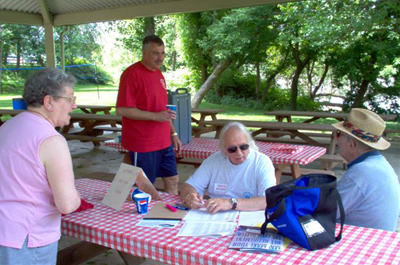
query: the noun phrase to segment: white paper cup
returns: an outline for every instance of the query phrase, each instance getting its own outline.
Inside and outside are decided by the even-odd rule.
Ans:
[[[146,193],[138,193],[134,195],[135,202],[137,210],[138,213],[142,214],[146,214],[148,211],[148,206],[151,200],[151,195]]]

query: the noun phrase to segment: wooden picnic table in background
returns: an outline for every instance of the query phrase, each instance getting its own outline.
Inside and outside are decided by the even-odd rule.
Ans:
[[[99,145],[99,142],[103,142],[110,139],[100,136],[106,130],[115,130],[119,131],[122,129],[119,127],[111,127],[117,124],[122,124],[122,117],[117,115],[105,114],[97,114],[75,113],[70,114],[71,117],[70,124],[59,129],[60,133],[64,135],[67,140],[72,140],[74,139],[84,141],[92,141],[95,146]],[[74,123],[79,123],[79,127],[74,127]],[[105,125],[108,128],[104,128]]]
[[[77,108],[81,110],[85,113],[90,114],[97,114],[98,112],[102,112],[105,114],[109,115],[111,114],[110,112],[112,108],[116,108],[114,106],[110,106],[94,105],[77,105]]]
[[[251,128],[256,128],[256,131],[252,131],[252,135],[256,140],[270,142],[277,142],[299,144],[304,144],[316,146],[329,146],[327,153],[334,154],[335,150],[336,142],[336,129],[332,125],[328,124],[319,124],[297,123],[266,122],[258,121],[254,121],[240,120],[246,127]],[[216,138],[219,138],[219,134],[223,126],[234,120],[230,120],[220,119],[222,120],[210,121],[205,121],[204,124],[216,127]],[[330,139],[328,143],[323,143],[312,138],[311,137],[309,132],[323,132],[327,134]],[[278,132],[282,131],[300,139],[292,139],[272,137],[268,137],[268,134],[274,134],[274,132]],[[262,134],[265,133],[267,137],[259,137],[258,135]]]
[[[266,112],[265,115],[269,115],[274,116],[278,122],[283,122],[284,118],[288,122],[292,122],[292,117],[308,117],[310,118],[306,120],[302,122],[304,123],[310,123],[319,119],[328,118],[333,118],[339,121],[343,121],[347,116],[349,114],[345,113],[322,112],[304,111],[293,111],[280,110],[276,111]],[[398,115],[394,114],[379,114],[383,120],[387,121],[391,121],[396,119]]]
[[[12,117],[24,111],[25,110],[21,110],[5,109],[0,109],[0,126],[5,122],[5,118],[6,116],[10,116]]]
[[[192,131],[194,136],[196,137],[200,137],[202,133],[203,134],[217,130],[212,126],[208,126],[204,124],[204,122],[209,116],[213,121],[217,120],[217,114],[218,114],[225,111],[225,109],[196,109],[196,108],[191,110],[192,114],[200,114],[200,118],[198,119],[197,119],[192,116],[191,117],[192,122],[196,123],[198,127],[192,127]]]

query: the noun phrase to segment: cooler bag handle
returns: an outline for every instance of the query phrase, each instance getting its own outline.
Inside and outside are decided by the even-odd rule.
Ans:
[[[341,240],[342,236],[342,234],[345,218],[345,214],[343,205],[340,194],[336,188],[335,191],[336,195],[338,206],[339,204],[340,216],[340,221],[341,227],[339,235],[335,237],[335,239],[337,242]]]
[[[261,228],[261,234],[264,234],[266,230],[268,223],[269,223],[273,221],[279,217],[286,211],[286,207],[284,197],[279,203],[277,208],[275,210],[272,215],[268,217],[267,213],[266,216],[266,220],[263,224]]]

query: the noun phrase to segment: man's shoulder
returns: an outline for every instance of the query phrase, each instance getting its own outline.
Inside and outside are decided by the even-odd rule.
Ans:
[[[143,71],[144,66],[140,63],[140,61],[139,61],[135,63],[134,63],[127,67],[124,71],[124,73],[129,72],[129,73],[137,71]]]

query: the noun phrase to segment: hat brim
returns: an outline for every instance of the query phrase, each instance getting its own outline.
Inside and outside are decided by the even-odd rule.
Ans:
[[[380,150],[385,150],[389,148],[391,144],[382,137],[380,138],[378,142],[375,143],[367,141],[358,137],[350,132],[347,128],[343,126],[343,122],[339,122],[339,123],[332,124],[332,126],[344,133],[369,146],[375,149]]]

